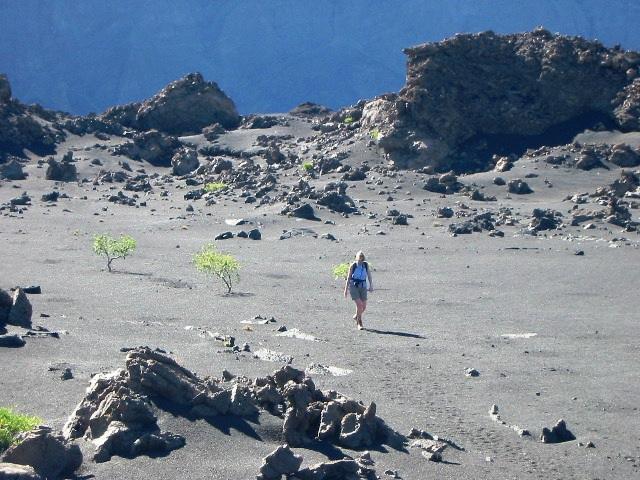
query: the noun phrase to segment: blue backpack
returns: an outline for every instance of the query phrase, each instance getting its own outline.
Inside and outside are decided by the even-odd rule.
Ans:
[[[364,278],[356,278],[356,272],[358,268],[357,263],[358,262],[354,262],[352,265],[352,269],[351,280],[353,283],[355,287],[362,287],[365,283],[367,279],[368,270],[368,266],[367,262],[363,262],[364,270]]]

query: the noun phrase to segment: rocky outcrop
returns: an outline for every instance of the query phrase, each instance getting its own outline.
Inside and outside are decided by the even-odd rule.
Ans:
[[[26,178],[26,175],[23,170],[22,164],[13,157],[9,162],[3,165],[0,165],[0,179],[13,180],[22,180]]]
[[[0,328],[5,324],[15,325],[24,328],[31,328],[31,320],[33,311],[32,306],[25,293],[21,288],[16,288],[11,296],[0,288]]]
[[[157,424],[154,403],[192,419],[228,415],[254,419],[262,409],[283,418],[282,438],[291,446],[301,446],[317,440],[323,440],[355,449],[364,448],[385,442],[391,444],[404,439],[376,416],[376,406],[372,403],[367,407],[334,391],[323,392],[315,388],[314,382],[301,371],[287,365],[269,376],[252,381],[244,377],[227,376],[227,381],[211,378],[200,378],[165,354],[142,347],[128,352],[124,369],[94,376],[84,398],[76,408],[64,428],[65,439],[75,439],[85,435],[97,447],[93,458],[97,461],[107,461],[114,455],[131,458],[142,454],[165,454],[184,445],[183,437],[167,432],[161,432]],[[275,470],[266,469],[267,478],[275,478]],[[280,452],[276,457],[287,456],[287,452]]]
[[[123,155],[135,160],[145,160],[155,166],[169,167],[174,154],[182,147],[182,143],[175,137],[166,135],[156,130],[149,130],[151,131],[137,133],[133,135],[133,142],[129,142],[118,146],[113,150],[116,155]]]
[[[627,87],[633,79],[640,57],[638,53],[606,48],[598,42],[552,34],[545,30],[539,29],[532,32],[504,36],[489,32],[459,35],[441,42],[425,44],[406,49],[408,68],[406,84],[399,94],[380,97],[364,105],[362,121],[363,128],[376,134],[378,143],[400,167],[430,165],[439,170],[449,169],[464,170],[478,165],[474,158],[497,142],[502,145],[536,136],[543,136],[556,127],[570,130],[573,124],[579,125],[590,118],[614,122],[633,129],[638,111],[638,84]],[[625,92],[617,107],[613,101]]]
[[[196,150],[188,147],[184,147],[177,151],[173,156],[171,162],[173,175],[180,176],[186,175],[192,172],[198,168],[200,164]]]
[[[100,118],[106,121],[118,123],[127,127],[139,130],[156,130],[174,136],[198,134],[207,126],[217,123],[227,129],[236,128],[240,123],[240,117],[233,102],[218,86],[215,82],[207,82],[200,73],[191,73],[182,78],[172,82],[151,98],[143,102],[113,107],[102,114]]]
[[[46,479],[54,479],[73,474],[82,464],[83,458],[80,448],[76,445],[69,443],[60,433],[54,433],[50,427],[40,426],[32,430],[19,435],[16,444],[12,446],[1,455],[0,461],[14,464],[31,466],[37,474]]]
[[[71,182],[77,180],[77,171],[76,167],[73,163],[73,151],[69,151],[64,156],[60,162],[57,161],[52,157],[47,160],[48,166],[44,177],[48,180]]]

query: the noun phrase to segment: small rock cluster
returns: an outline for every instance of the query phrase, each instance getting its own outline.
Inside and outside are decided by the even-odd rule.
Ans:
[[[353,459],[346,457],[340,460],[324,462],[300,470],[303,458],[296,454],[286,444],[279,447],[263,459],[263,463],[256,480],[280,480],[283,475],[292,480],[325,480],[336,479],[345,480],[376,479],[375,471],[368,466],[372,463],[367,452],[357,459]]]

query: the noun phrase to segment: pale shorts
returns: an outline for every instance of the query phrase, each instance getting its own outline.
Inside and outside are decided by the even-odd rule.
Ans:
[[[349,287],[350,297],[351,295],[352,300],[362,300],[366,301],[367,299],[367,290],[366,286],[358,287],[354,286],[356,285],[351,284]]]

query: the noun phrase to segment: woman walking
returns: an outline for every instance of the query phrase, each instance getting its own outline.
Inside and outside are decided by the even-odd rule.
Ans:
[[[356,252],[355,261],[350,267],[345,284],[344,293],[346,299],[348,290],[352,299],[356,305],[356,312],[353,317],[356,321],[356,325],[359,330],[363,330],[362,315],[366,309],[367,299],[367,291],[373,292],[373,287],[371,274],[363,252]]]

